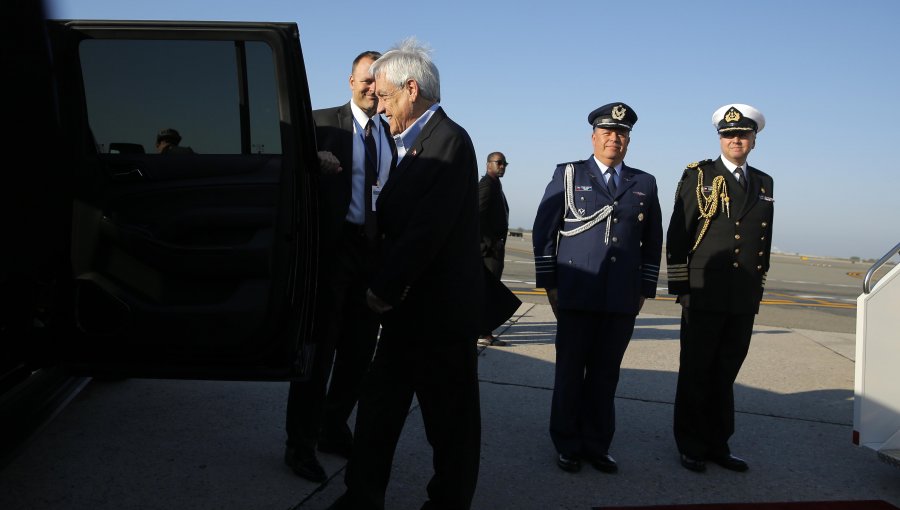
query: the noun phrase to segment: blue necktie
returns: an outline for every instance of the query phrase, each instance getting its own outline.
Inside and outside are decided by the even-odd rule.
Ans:
[[[615,181],[615,171],[611,166],[607,171],[609,176],[607,182],[607,186],[609,191],[612,196],[615,196],[617,188]]]

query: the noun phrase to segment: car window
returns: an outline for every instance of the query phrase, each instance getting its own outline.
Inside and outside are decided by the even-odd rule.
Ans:
[[[197,154],[239,154],[246,153],[281,154],[279,112],[272,50],[266,43],[257,41],[241,42],[214,40],[140,40],[88,39],[81,42],[79,48],[89,122],[99,153],[157,153],[157,135],[164,129],[175,129],[181,138],[180,145]],[[246,69],[246,96],[240,86]],[[247,110],[241,110],[245,100]]]

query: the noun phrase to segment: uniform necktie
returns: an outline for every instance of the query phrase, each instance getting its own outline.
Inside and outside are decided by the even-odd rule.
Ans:
[[[376,161],[377,153],[373,132],[374,124],[370,118],[364,129],[365,161],[365,184],[364,188],[365,204],[365,220],[364,229],[368,238],[374,238],[377,231],[377,220],[373,209],[372,198],[372,188],[376,183],[378,175],[378,169]]]
[[[741,187],[746,190],[746,180],[745,178],[741,167],[737,167],[735,171],[734,172],[735,177]]]
[[[607,171],[608,175],[607,186],[609,191],[612,196],[615,196],[617,188],[615,181],[615,170],[611,167]]]

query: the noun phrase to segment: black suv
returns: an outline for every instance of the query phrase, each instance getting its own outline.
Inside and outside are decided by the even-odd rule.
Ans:
[[[3,16],[3,66],[7,91],[3,119],[6,158],[0,188],[2,239],[0,248],[0,407],[5,423],[22,422],[4,441],[14,444],[28,428],[26,415],[48,407],[35,400],[61,397],[57,389],[79,375],[271,380],[301,379],[309,369],[317,253],[317,157],[311,105],[296,23],[45,21],[36,2],[22,1]],[[182,150],[159,150],[172,142],[173,132]]]

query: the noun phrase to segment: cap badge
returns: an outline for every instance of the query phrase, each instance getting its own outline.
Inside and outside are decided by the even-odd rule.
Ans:
[[[740,112],[736,108],[732,107],[725,113],[724,120],[729,123],[737,122],[741,120],[742,116]]]
[[[627,109],[622,105],[618,105],[612,109],[611,116],[612,114],[613,119],[620,121],[624,119]]]

